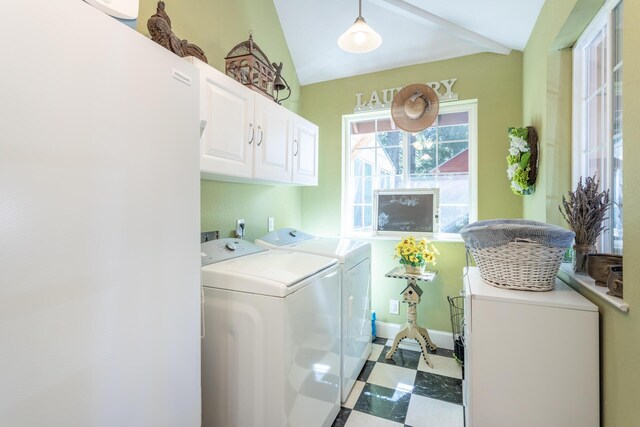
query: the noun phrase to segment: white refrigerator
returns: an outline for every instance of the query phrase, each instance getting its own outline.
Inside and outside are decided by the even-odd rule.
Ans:
[[[176,426],[200,426],[200,303],[198,117],[198,73],[189,63],[80,0],[3,1],[0,34],[3,45],[0,72],[0,425],[9,427]]]

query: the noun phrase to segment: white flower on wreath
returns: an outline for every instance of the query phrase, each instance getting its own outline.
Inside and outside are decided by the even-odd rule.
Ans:
[[[519,167],[519,163],[515,163],[508,166],[507,171],[508,179],[511,180],[515,174]]]
[[[523,192],[524,190],[517,182],[513,181],[511,182],[511,186],[514,190],[519,192]]]
[[[509,151],[511,155],[516,155],[520,153],[518,152],[524,152],[522,153],[529,151],[529,148],[527,142],[521,138],[517,137],[510,137],[510,147]]]

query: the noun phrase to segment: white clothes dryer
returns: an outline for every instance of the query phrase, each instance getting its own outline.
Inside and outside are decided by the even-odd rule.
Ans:
[[[334,258],[340,263],[342,288],[341,319],[341,401],[345,402],[371,352],[371,247],[369,243],[349,239],[333,238],[319,238],[291,228],[284,228],[267,234],[254,242],[259,245],[266,248],[320,255]]]
[[[268,251],[252,243],[236,239],[221,239],[202,243],[202,278],[204,297],[202,360],[202,395],[203,427],[256,426],[295,427],[330,426],[340,409],[340,272],[336,259],[308,254],[283,251]]]

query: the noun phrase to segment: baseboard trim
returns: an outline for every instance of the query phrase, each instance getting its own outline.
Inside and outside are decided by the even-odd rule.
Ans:
[[[436,346],[446,349],[454,350],[452,333],[450,332],[441,331],[428,329],[429,334],[432,341]],[[403,325],[393,323],[389,323],[380,321],[376,321],[376,336],[388,339],[394,339],[396,335],[400,330]]]

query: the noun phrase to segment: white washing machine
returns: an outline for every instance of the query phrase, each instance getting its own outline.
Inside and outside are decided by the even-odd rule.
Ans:
[[[202,278],[204,297],[204,338],[202,346],[202,391],[203,427],[250,427],[254,426],[287,427],[330,426],[340,410],[340,270],[335,259],[309,254],[281,251],[269,251],[252,243],[235,239],[219,239],[202,244]]]
[[[370,278],[371,262],[371,245],[367,243],[349,239],[331,238],[321,238],[310,235],[291,228],[284,228],[268,234],[256,240],[256,244],[267,248],[321,255],[338,259],[341,269],[342,295],[341,314],[341,340],[342,344],[341,355],[341,378],[342,382],[341,393],[341,402],[346,400],[360,372],[371,352],[371,282]]]

